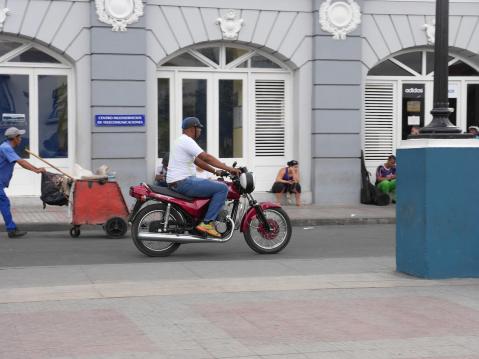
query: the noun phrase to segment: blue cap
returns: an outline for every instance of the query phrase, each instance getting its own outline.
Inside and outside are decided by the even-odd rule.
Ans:
[[[202,128],[204,127],[201,123],[199,119],[195,117],[188,117],[184,119],[182,123],[182,129],[187,129],[193,127],[198,127]]]

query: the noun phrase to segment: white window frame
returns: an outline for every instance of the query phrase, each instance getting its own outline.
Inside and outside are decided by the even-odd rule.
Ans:
[[[248,74],[242,73],[224,73],[226,72],[211,73],[196,71],[190,71],[186,72],[178,71],[176,72],[158,71],[158,78],[168,78],[170,81],[170,148],[171,150],[174,140],[182,134],[181,122],[184,117],[182,111],[183,107],[182,98],[182,83],[183,79],[199,79],[207,81],[207,115],[206,124],[208,128],[207,135],[207,144],[208,148],[204,150],[219,158],[219,146],[218,142],[219,128],[219,95],[218,88],[220,80],[242,80],[243,82],[243,148],[243,156],[240,158],[221,158],[231,162],[237,161],[240,163],[245,161],[250,156],[250,152],[247,139],[250,138],[251,131],[248,119],[250,115],[249,110],[250,99],[248,97],[248,91],[249,85],[248,78]],[[157,157],[157,161],[162,160]]]
[[[68,91],[67,95],[68,105],[68,156],[65,158],[46,158],[52,165],[68,172],[74,166],[76,155],[76,97],[75,90],[76,86],[73,68],[67,61],[50,49],[43,46],[14,37],[2,36],[1,40],[12,41],[20,44],[18,47],[0,57],[0,74],[13,75],[28,75],[29,85],[29,149],[34,153],[39,154],[39,110],[38,87],[38,76],[44,75],[49,76],[67,76]],[[13,179],[16,183],[7,190],[8,195],[39,195],[40,185],[40,177],[32,172],[24,169],[20,166],[16,165]],[[10,62],[7,61],[32,48],[35,48],[49,55],[60,63]],[[38,167],[49,167],[44,162],[32,156],[26,159],[34,165]]]
[[[286,162],[293,157],[293,127],[292,104],[292,77],[286,74],[281,75],[277,74],[273,75],[264,73],[255,73],[251,75],[249,93],[251,94],[255,94],[255,80],[283,80],[285,83],[285,151],[284,156],[262,157],[255,156],[255,144],[252,145],[250,151],[250,158],[254,159],[255,165],[272,167],[285,166]],[[254,96],[250,99],[251,109],[251,116],[254,117],[256,112],[255,101]],[[254,140],[256,134],[255,131],[255,121],[251,121],[249,129],[252,137]]]
[[[187,52],[204,62],[204,56],[195,52],[196,49],[218,46],[223,46],[220,50],[220,64],[215,66],[208,60],[212,67],[203,67],[161,66],[182,53],[177,53],[166,58],[161,61],[157,72],[157,78],[168,78],[170,82],[170,151],[175,139],[181,134],[182,106],[182,79],[188,78],[193,79],[208,79],[207,93],[211,94],[207,98],[208,151],[218,157],[219,149],[217,137],[219,133],[218,94],[218,85],[220,79],[243,79],[243,158],[225,158],[224,160],[231,163],[235,161],[251,168],[260,166],[277,169],[285,165],[288,160],[292,158],[294,152],[293,145],[293,98],[292,94],[293,78],[292,71],[284,64],[280,62],[268,53],[242,45],[230,45],[222,43],[208,43],[182,52]],[[255,157],[255,80],[285,80],[285,156],[261,157]],[[256,52],[277,64],[281,68],[232,68],[252,57]],[[235,47],[249,51],[228,64],[223,63],[223,55],[226,47]],[[161,158],[158,158],[158,147],[156,139],[155,144],[156,163],[161,163]],[[154,135],[157,140],[157,124]],[[157,100],[157,82],[155,93]]]
[[[383,83],[388,84],[392,84],[393,88],[393,123],[392,130],[393,142],[392,149],[394,153],[398,145],[398,138],[400,138],[401,125],[401,121],[399,121],[399,116],[402,112],[401,102],[402,102],[401,92],[399,89],[402,83],[396,79],[392,80],[389,78],[381,78],[375,79],[379,76],[375,76],[368,82],[376,84]],[[375,171],[377,166],[385,162],[383,161],[374,161],[370,160],[366,162],[367,170],[371,173],[373,182],[374,181]],[[365,136],[366,124],[364,111],[363,110],[362,133],[361,139],[362,143],[362,149],[366,148],[365,147]]]
[[[73,75],[71,70],[54,69],[12,68],[7,69],[0,67],[0,75],[21,75],[28,76],[29,82],[29,124],[30,150],[34,152],[38,153],[39,149],[38,136],[39,120],[38,83],[38,76],[48,75],[55,76],[66,76],[68,83],[68,92],[67,96],[68,102],[68,158],[47,158],[50,163],[64,167],[69,165],[71,161],[69,159],[74,153],[75,144],[74,127],[75,124],[74,119],[75,110],[74,101],[75,99],[73,91],[74,86],[73,81]]]
[[[474,78],[472,79],[465,79],[462,83],[462,92],[460,92],[464,95],[462,97],[463,107],[465,112],[463,113],[467,113],[467,89],[468,85],[473,84],[479,85],[479,78],[475,79]],[[467,126],[467,118],[466,121],[465,126]]]
[[[394,98],[396,111],[394,118],[394,142],[393,151],[395,152],[402,142],[402,85],[409,83],[425,84],[425,126],[433,119],[430,113],[433,107],[433,72],[426,74],[426,52],[432,52],[424,49],[418,49],[411,52],[421,51],[423,53],[422,62],[422,74],[419,74],[405,65],[394,59],[394,57],[412,51],[403,51],[395,54],[382,61],[390,60],[402,68],[412,73],[411,76],[366,76],[366,82],[371,83],[376,83],[383,82],[394,83],[396,94]],[[458,113],[456,114],[457,126],[466,132],[467,122],[465,115],[467,112],[467,85],[476,83],[479,84],[479,76],[450,76],[448,80],[449,84],[457,84],[459,93],[458,95],[457,108]],[[479,68],[466,59],[454,54],[449,55],[455,57],[448,62],[449,66],[458,61],[463,62],[479,71]],[[362,129],[362,148],[364,148],[365,132],[365,119],[363,114]],[[375,165],[366,163],[369,170]]]
[[[213,126],[212,142],[213,154],[214,156],[219,157],[219,139],[218,141],[220,123],[219,112],[219,80],[242,80],[242,97],[243,101],[242,106],[242,125],[243,123],[242,132],[242,157],[234,157],[230,158],[226,157],[220,157],[229,163],[237,162],[240,163],[244,163],[245,159],[249,158],[249,149],[248,140],[250,131],[248,126],[251,121],[247,121],[250,117],[249,110],[249,105],[250,101],[247,90],[248,88],[248,75],[239,73],[230,73],[220,72],[213,75],[213,119],[214,117]]]

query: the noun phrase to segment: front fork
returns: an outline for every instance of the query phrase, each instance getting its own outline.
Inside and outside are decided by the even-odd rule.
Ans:
[[[246,197],[248,200],[250,207],[254,208],[256,215],[260,223],[264,226],[265,231],[269,232],[272,230],[270,224],[269,224],[262,208],[260,204],[249,194],[247,194]],[[242,214],[238,213],[240,205],[240,200],[235,200],[231,213],[231,218],[236,225],[237,216]],[[249,211],[245,210],[242,212],[243,216],[241,223],[238,225],[241,229],[243,224],[244,219],[244,215],[245,217]]]
[[[256,215],[260,223],[263,225],[266,232],[271,232],[271,227],[266,217],[262,208],[259,204],[251,195],[252,194],[247,194],[246,196],[249,202],[249,205],[255,209]]]

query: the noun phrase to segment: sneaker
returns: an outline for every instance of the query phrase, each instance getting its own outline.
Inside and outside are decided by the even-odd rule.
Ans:
[[[11,238],[16,238],[24,236],[28,233],[27,232],[18,230],[19,229],[14,229],[16,230],[10,231],[8,233],[8,237]]]
[[[221,237],[221,234],[216,230],[215,226],[211,223],[205,224],[207,223],[201,222],[196,228],[197,230],[212,236],[215,237]]]

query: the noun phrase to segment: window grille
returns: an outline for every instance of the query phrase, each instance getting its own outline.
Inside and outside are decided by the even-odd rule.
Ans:
[[[256,156],[285,156],[285,80],[255,80],[255,150]]]

